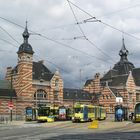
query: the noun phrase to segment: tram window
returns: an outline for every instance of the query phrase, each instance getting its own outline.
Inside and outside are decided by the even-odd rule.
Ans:
[[[75,108],[75,113],[83,113],[83,109],[81,108]]]
[[[39,117],[40,115],[43,116],[48,116],[50,112],[51,111],[47,108],[39,108],[38,113]]]
[[[137,112],[140,112],[140,105],[138,105],[137,110]]]
[[[88,108],[88,112],[91,113],[93,112],[93,109],[92,108]]]
[[[95,113],[95,108],[93,108],[93,113]]]

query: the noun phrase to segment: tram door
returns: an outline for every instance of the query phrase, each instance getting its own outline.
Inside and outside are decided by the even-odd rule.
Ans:
[[[83,108],[83,113],[84,117],[83,117],[86,122],[88,119],[88,108],[89,107],[85,106]]]

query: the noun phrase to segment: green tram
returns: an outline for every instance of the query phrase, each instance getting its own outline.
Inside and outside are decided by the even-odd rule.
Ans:
[[[140,103],[138,103],[135,105],[134,112],[134,122],[140,122]]]
[[[67,107],[63,106],[47,106],[42,107],[39,107],[38,110],[38,114],[37,121],[40,122],[48,122],[52,119],[54,119],[54,121],[63,120],[70,120],[72,118],[71,109]]]
[[[84,122],[96,120],[105,120],[106,118],[106,109],[104,107],[100,106],[87,105],[81,104],[78,104],[74,105],[74,111],[72,119],[72,122]]]

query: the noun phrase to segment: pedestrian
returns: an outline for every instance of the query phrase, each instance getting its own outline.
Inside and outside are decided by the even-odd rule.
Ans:
[[[131,116],[131,120],[133,120],[134,113],[132,111]]]

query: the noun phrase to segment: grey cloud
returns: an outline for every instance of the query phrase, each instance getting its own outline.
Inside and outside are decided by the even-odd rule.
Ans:
[[[10,0],[0,1],[1,16],[0,16],[10,20],[20,25],[25,26],[25,20],[28,19],[28,27],[29,29],[61,42],[81,51],[88,53],[88,54],[102,59],[106,61],[99,60],[93,57],[90,57],[82,53],[73,50],[65,46],[58,44],[36,35],[31,35],[29,39],[29,43],[31,44],[36,55],[40,57],[34,56],[34,60],[37,61],[40,59],[49,60],[44,62],[50,70],[54,71],[59,68],[57,66],[61,67],[60,71],[66,87],[81,87],[88,78],[91,79],[97,71],[102,74],[112,67],[113,67],[115,63],[119,61],[120,58],[118,54],[121,47],[122,33],[108,27],[100,23],[88,23],[80,25],[87,37],[103,51],[113,58],[114,62],[112,62],[110,58],[101,53],[96,47],[91,45],[88,41],[82,39],[78,39],[74,40],[73,38],[77,36],[82,36],[82,35],[78,27],[68,4],[66,0],[36,0],[32,1],[26,0],[16,0],[12,1]],[[107,23],[133,35],[139,36],[139,32],[140,30],[139,25],[140,19],[139,10],[139,6],[113,13],[111,12],[121,9],[137,4],[140,1],[120,0],[113,1],[107,0],[73,0],[71,1],[86,11],[102,20]],[[0,57],[1,61],[0,66],[0,77],[4,77],[7,66],[15,66],[17,63],[17,53],[18,48],[23,41],[22,35],[23,29],[19,27],[0,19],[0,26],[10,33],[20,44],[17,43],[8,36],[4,31],[0,30],[0,38],[7,40],[18,47],[14,47],[6,42],[0,41],[0,48],[5,50],[12,51],[11,53],[5,52],[0,52]],[[126,47],[129,50],[130,54],[128,57],[130,61],[134,63],[138,67],[140,66],[139,61],[139,41],[135,39],[124,34],[125,41]],[[72,6],[78,19],[80,22],[90,17],[73,6]],[[56,63],[55,67],[52,63]],[[80,68],[81,70],[81,78],[80,75]]]

